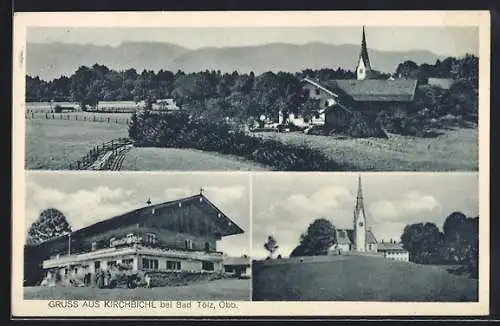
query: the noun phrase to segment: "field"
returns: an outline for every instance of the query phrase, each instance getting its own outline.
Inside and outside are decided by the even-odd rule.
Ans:
[[[246,301],[250,300],[250,280],[226,279],[193,284],[184,286],[148,288],[124,289],[107,289],[68,287],[24,287],[24,300],[30,300],[68,299],[79,300],[166,300],[223,300]]]
[[[443,131],[443,134],[435,138],[422,138],[390,134],[388,139],[344,139],[327,136],[308,135],[296,132],[292,133],[258,132],[253,135],[265,138],[277,139],[285,143],[307,146],[321,151],[330,158],[340,164],[350,166],[350,170],[401,171],[478,171],[478,128],[461,128]]]
[[[28,119],[26,122],[26,169],[44,169],[49,170],[68,169],[69,163],[78,160],[88,152],[92,147],[116,138],[128,136],[127,126],[123,124],[92,122],[83,122],[71,120],[60,120]]]
[[[429,301],[445,301],[454,302],[478,300],[478,281],[463,275],[454,275],[450,273],[442,266],[417,265],[412,263],[392,261],[377,257],[341,256],[326,260],[301,262],[293,259],[289,261],[256,263],[253,267],[253,300],[280,301],[402,301],[416,302]]]
[[[121,170],[132,170],[136,171],[145,170],[149,171],[160,170],[179,170],[194,171],[198,170],[211,171],[222,171],[226,170],[243,171],[268,170],[265,166],[238,157],[191,149],[163,148],[134,148],[127,153],[124,161],[123,161]]]

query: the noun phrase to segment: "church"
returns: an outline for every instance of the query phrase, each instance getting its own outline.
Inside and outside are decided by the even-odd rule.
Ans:
[[[410,110],[414,104],[418,81],[409,79],[381,78],[381,74],[373,69],[368,52],[365,28],[363,27],[362,31],[360,52],[355,66],[356,79],[316,80],[307,77],[302,80],[302,89],[308,94],[311,99],[319,100],[319,106],[318,111],[324,122],[324,126],[330,129],[341,129],[356,111],[368,118],[375,118],[380,111],[393,112],[400,110]]]
[[[353,219],[353,229],[336,229],[336,240],[335,244],[331,246],[329,250],[330,254],[347,253],[360,254],[364,254],[382,257],[388,259],[403,261],[409,261],[409,253],[403,247],[401,243],[392,242],[388,243],[382,242],[378,242],[374,234],[368,224],[367,216],[365,211],[363,194],[362,189],[361,178],[359,175],[358,180],[358,189],[357,193]]]

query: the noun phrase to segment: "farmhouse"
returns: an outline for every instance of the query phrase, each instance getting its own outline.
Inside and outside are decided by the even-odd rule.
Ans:
[[[217,250],[216,243],[224,237],[244,233],[244,231],[201,193],[197,195],[163,203],[144,207],[94,224],[58,238],[41,243],[34,248],[43,261],[42,266],[46,278],[53,280],[56,276],[61,279],[91,275],[116,268],[123,268],[135,271],[171,273],[181,271],[193,273],[206,273],[223,272],[223,253]]]
[[[96,109],[97,111],[108,112],[121,112],[126,113],[131,112],[135,112],[137,108],[137,104],[133,101],[99,101],[97,104]]]
[[[345,125],[351,117],[353,112],[361,112],[365,117],[374,118],[380,111],[393,112],[400,110],[405,111],[412,108],[414,103],[418,80],[396,79],[392,78],[386,79],[376,79],[376,75],[372,69],[371,63],[368,54],[364,27],[363,26],[361,49],[356,68],[357,80],[337,80],[319,81],[306,78],[302,80],[303,90],[308,93],[310,98],[319,100],[319,106],[318,110],[324,111],[324,123],[326,127],[337,128]]]
[[[361,181],[361,177],[358,177],[358,190],[354,212],[353,229],[336,229],[336,242],[329,250],[331,254],[346,252],[362,254],[365,253],[383,257],[389,259],[408,261],[409,257],[408,251],[406,251],[400,243],[390,243],[378,242],[370,227],[367,224],[367,217],[365,212]]]

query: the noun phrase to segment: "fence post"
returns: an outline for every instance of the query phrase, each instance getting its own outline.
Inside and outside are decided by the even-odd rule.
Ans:
[[[108,122],[107,120],[108,124],[110,121],[110,117],[107,118]]]

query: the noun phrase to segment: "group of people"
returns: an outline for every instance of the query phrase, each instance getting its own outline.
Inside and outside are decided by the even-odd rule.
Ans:
[[[99,288],[107,288],[111,287],[112,277],[112,276],[109,270],[103,271],[105,270],[100,269],[99,268],[94,275],[94,282],[92,282],[92,276],[89,272],[86,276],[87,281],[89,283],[84,283],[87,285],[94,285],[98,287]]]

